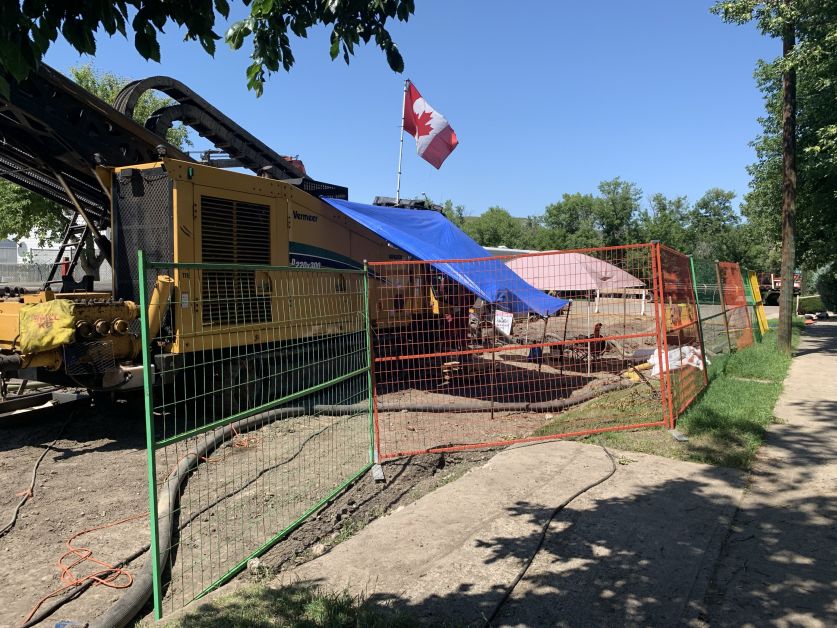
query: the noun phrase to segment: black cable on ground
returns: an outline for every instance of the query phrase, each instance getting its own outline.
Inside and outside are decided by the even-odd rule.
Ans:
[[[537,546],[515,578],[507,588],[502,597],[485,621],[484,628],[489,628],[517,586],[523,578],[543,546],[550,526],[558,513],[578,497],[586,492],[610,479],[616,473],[616,464],[612,455],[605,447],[600,445],[602,449],[607,455],[611,464],[611,470],[603,477],[579,490],[554,508],[550,516],[543,526]]]
[[[215,437],[189,452],[181,461],[175,471],[167,478],[166,483],[158,498],[158,514],[162,519],[159,530],[159,548],[166,548],[159,561],[161,569],[166,565],[173,532],[172,525],[182,484],[200,462],[231,437],[254,427],[261,427],[276,420],[304,414],[306,409],[299,407],[291,407],[261,413],[226,426]],[[141,573],[135,576],[133,586],[104,615],[96,619],[91,625],[110,628],[120,628],[129,623],[147,601],[153,589],[152,564],[149,560]],[[94,584],[95,580],[89,580],[59,597],[50,604],[41,608],[30,620],[17,628],[29,628],[44,620],[62,606],[75,599]],[[149,550],[151,545],[146,545],[114,564],[114,568],[124,567]],[[191,519],[177,527],[179,532],[190,523]],[[303,442],[303,447],[310,439]]]
[[[94,584],[96,584],[96,580],[88,579],[84,583],[79,585],[68,591],[63,595],[54,599],[51,605],[43,606],[29,621],[16,628],[31,628],[51,615],[62,606],[75,599]],[[114,570],[126,566],[150,549],[150,545],[145,545],[127,557],[114,564]],[[101,573],[100,578],[107,578],[111,571]]]
[[[621,380],[570,398],[546,402],[492,403],[488,401],[465,404],[433,404],[429,403],[413,404],[390,403],[380,402],[377,407],[378,412],[432,412],[445,413],[468,412],[513,412],[536,411],[542,412],[561,411],[573,406],[589,401],[606,393],[638,386],[637,382]],[[335,405],[319,404],[314,407],[315,411],[324,412],[336,415],[366,411],[368,404]]]
[[[65,429],[76,417],[78,413],[74,411],[60,428],[56,437],[44,450],[35,463],[32,469],[30,483],[14,510],[10,520],[0,531],[0,539],[7,534],[14,528],[21,509],[26,502],[34,496],[34,488],[38,469],[42,461],[53,447],[60,439]]]
[[[167,563],[174,533],[174,522],[182,484],[200,462],[226,441],[239,433],[255,427],[262,427],[267,423],[280,419],[305,414],[305,408],[295,407],[267,411],[227,425],[186,455],[179,463],[176,469],[166,480],[158,495],[158,546],[161,550],[158,563],[159,570],[163,570]],[[90,623],[90,628],[121,628],[131,622],[147,602],[153,591],[152,567],[154,558],[153,555],[145,564],[142,572],[135,576],[133,586],[114,604],[102,615]]]

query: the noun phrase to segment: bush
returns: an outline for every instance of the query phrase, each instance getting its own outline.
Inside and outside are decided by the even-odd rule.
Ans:
[[[833,263],[818,270],[816,274],[815,287],[822,301],[823,309],[827,309],[833,311],[837,310],[837,264]]]
[[[810,296],[803,296],[799,297],[798,314],[802,315],[807,314],[815,314],[824,311],[825,309],[822,299],[819,295],[812,295]]]

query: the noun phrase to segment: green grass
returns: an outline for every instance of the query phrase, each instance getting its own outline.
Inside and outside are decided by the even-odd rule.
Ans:
[[[554,419],[534,432],[534,436],[538,436],[592,429],[611,427],[615,424],[636,423],[649,423],[662,420],[661,400],[652,398],[646,384],[641,384],[631,388],[604,394],[588,402],[556,415]]]
[[[606,433],[589,437],[584,441],[600,443],[616,448],[686,460],[742,469],[749,469],[771,423],[775,421],[773,409],[782,389],[782,384],[790,365],[791,358],[779,352],[776,347],[776,335],[774,330],[766,334],[763,341],[733,354],[713,357],[709,369],[709,386],[678,420],[677,428],[688,436],[689,442],[676,442],[666,430],[640,430]],[[798,344],[800,330],[805,326],[798,318],[794,323],[794,347]],[[600,404],[609,403],[604,397],[595,401]]]
[[[240,627],[351,628],[363,627],[378,628],[406,628],[420,625],[414,619],[347,593],[329,593],[315,587],[299,584],[276,588],[263,585],[252,585],[230,594],[201,605],[194,611],[164,624],[168,628],[235,628]]]

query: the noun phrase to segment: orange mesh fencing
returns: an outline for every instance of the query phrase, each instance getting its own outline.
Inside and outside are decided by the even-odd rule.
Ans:
[[[754,339],[747,300],[739,264],[731,262],[718,262],[717,266],[722,300],[726,316],[727,331],[731,347],[739,349],[753,345]]]
[[[689,257],[661,244],[659,250],[661,272],[660,276],[662,299],[660,305],[662,311],[660,315],[665,327],[663,339],[665,365],[663,371],[668,384],[664,388],[669,392],[667,398],[669,426],[673,428],[678,417],[709,383],[705,364],[701,324],[698,310]]]
[[[661,280],[659,244],[636,245],[466,260],[396,261],[369,263],[374,381],[373,413],[376,429],[376,446],[380,458],[580,435],[607,431],[673,424],[672,409],[678,410],[696,394],[697,384],[681,375],[676,381],[676,392],[668,392],[668,378],[659,376],[666,367],[663,345],[669,333],[673,345],[684,351],[694,333],[690,325],[664,320],[663,297],[668,293],[672,304],[695,304],[687,264],[685,280],[678,271],[671,282]],[[497,283],[511,270],[540,291],[570,301],[562,310],[545,316],[521,306],[487,301],[476,294],[473,286]],[[454,281],[451,266],[466,270],[473,283]],[[678,293],[676,281],[686,282]]]

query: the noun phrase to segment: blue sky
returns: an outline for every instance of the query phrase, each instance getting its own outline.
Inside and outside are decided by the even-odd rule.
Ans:
[[[418,0],[416,14],[407,24],[394,23],[390,30],[406,61],[405,74],[394,74],[375,46],[361,47],[349,66],[328,56],[328,31],[319,28],[306,39],[293,41],[296,63],[291,72],[272,75],[261,99],[245,88],[249,50],[229,51],[221,41],[215,59],[173,29],[162,40],[162,64],[143,61],[126,39],[99,37],[95,66],[133,79],[162,73],[180,79],[282,154],[300,155],[312,177],[348,186],[352,200],[369,203],[375,195],[394,195],[403,80],[410,77],[426,99],[452,123],[461,143],[439,172],[416,156],[413,138],[405,137],[402,194],[462,203],[473,216],[496,204],[519,216],[539,214],[565,192],[594,192],[599,181],[619,176],[640,185],[647,197],[656,192],[695,199],[714,185],[743,194],[749,181],[745,168],[755,157],[748,144],[757,134],[762,102],[751,75],[757,58],[774,58],[780,51],[780,42],[762,37],[753,28],[729,26],[708,12],[712,2],[700,0],[580,2],[540,0],[527,3]],[[63,72],[86,59],[59,41],[47,54],[46,62]],[[244,15],[239,4],[233,17]]]

